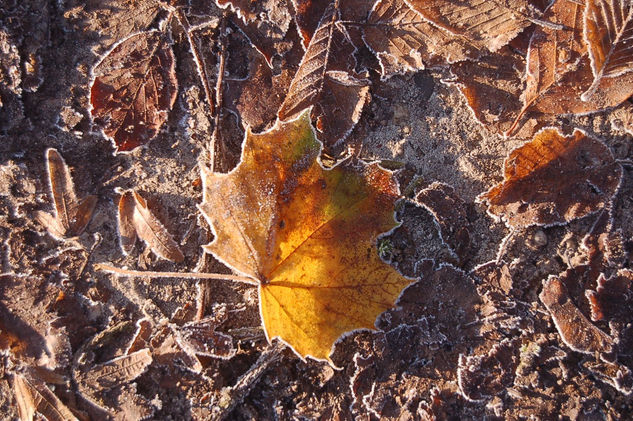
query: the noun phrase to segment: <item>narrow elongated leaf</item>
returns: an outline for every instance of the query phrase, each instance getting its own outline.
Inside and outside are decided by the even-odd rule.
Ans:
[[[337,23],[340,19],[337,0],[328,6],[313,37],[310,42],[299,67],[292,81],[286,97],[277,114],[281,120],[286,121],[296,118],[303,110],[313,107],[313,117],[319,121],[318,127],[324,130],[322,138],[326,146],[333,146],[339,141],[345,138],[358,121],[362,110],[369,97],[369,82],[353,75],[355,49],[343,27]]]
[[[138,237],[144,241],[152,250],[158,256],[171,261],[180,262],[185,259],[177,244],[167,230],[149,209],[145,200],[139,194],[134,191],[128,191],[132,197],[121,197],[124,200],[123,209],[124,216],[123,221],[125,225],[122,230],[129,236],[130,232],[129,221],[131,202],[133,199],[134,205],[132,216],[132,223]],[[125,247],[128,248],[129,244],[126,239]]]
[[[593,83],[583,95],[582,100],[589,101],[605,78],[612,78],[633,71],[633,3],[629,0],[586,0],[586,4],[584,16],[584,34],[591,61],[591,65],[594,77]]]
[[[451,63],[470,58],[475,58],[479,56],[478,48],[470,42],[467,38],[455,36],[447,31],[434,26],[417,11],[411,8],[406,2],[399,0],[378,0],[374,5],[366,23],[363,27],[363,40],[379,59],[383,77],[406,72],[419,70],[429,65]]]
[[[113,142],[118,152],[131,150],[146,143],[156,136],[160,128],[165,122],[177,96],[177,80],[175,74],[175,59],[171,48],[161,32],[151,31],[133,35],[115,46],[93,69],[94,79],[91,89],[91,111],[94,121]]]
[[[120,246],[123,251],[126,255],[131,252],[135,244],[137,237],[136,229],[134,225],[134,218],[133,220],[135,205],[135,201],[133,192],[128,190],[121,195],[118,206],[118,222]]]
[[[69,421],[78,419],[72,413],[42,381],[34,378],[28,378],[21,374],[15,373],[13,379],[14,392],[18,407],[18,411],[21,421],[32,421],[36,412],[50,421]]]
[[[49,183],[55,208],[55,216],[41,211],[36,213],[36,217],[41,224],[45,226],[52,235],[57,238],[70,237],[79,235],[84,231],[92,216],[97,200],[96,196],[88,196],[80,201],[78,201],[73,183],[68,166],[57,150],[51,148],[46,151],[46,159],[49,178]]]
[[[493,52],[505,45],[516,36],[525,28],[531,24],[533,19],[538,16],[538,11],[530,5],[529,0],[475,0],[465,1],[443,0],[409,0],[408,3],[426,19],[438,27],[443,29],[456,36],[464,37],[481,49],[487,49]]]
[[[129,383],[141,375],[152,362],[152,357],[149,349],[145,348],[127,355],[115,358],[104,363],[93,366],[90,370],[81,373],[80,378],[83,387],[98,391],[110,389]]]

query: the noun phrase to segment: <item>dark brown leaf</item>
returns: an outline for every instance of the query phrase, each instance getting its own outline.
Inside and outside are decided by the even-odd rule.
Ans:
[[[493,215],[504,219],[505,223],[514,228],[526,227],[532,225],[544,225],[561,224],[600,210],[610,203],[620,184],[622,169],[604,144],[583,134],[580,130],[575,130],[571,136],[564,136],[556,129],[549,128],[540,132],[527,144],[511,152],[505,162],[505,178],[503,183],[499,184],[480,196],[479,200],[487,203],[489,212]]]
[[[387,77],[396,74],[423,69],[425,66],[452,63],[479,56],[479,50],[468,38],[457,36],[445,30],[433,25],[418,12],[409,6],[406,2],[399,0],[379,0],[375,4],[363,29],[363,40],[380,61],[382,77]]]
[[[604,274],[600,275],[597,281],[597,287],[595,291],[588,290],[586,294],[591,306],[591,316],[592,320],[597,321],[603,320],[610,321],[616,320],[623,325],[630,323],[633,318],[633,272],[627,269],[622,269],[608,279]]]
[[[369,97],[369,86],[368,81],[353,75],[355,49],[348,36],[344,27],[338,23],[340,19],[337,0],[327,8],[313,37],[310,42],[300,65],[293,79],[286,97],[277,114],[281,120],[287,121],[295,118],[304,110],[312,106],[312,118],[317,120],[316,128],[322,132],[320,136],[326,147],[333,147],[347,136],[359,119],[363,108]]]
[[[21,421],[33,421],[36,412],[50,421],[69,421],[78,419],[72,413],[42,381],[35,378],[28,378],[24,375],[16,373],[13,377],[13,386],[19,414]]]
[[[564,284],[557,277],[551,277],[543,281],[543,289],[539,296],[541,301],[549,312],[563,342],[573,350],[592,355],[597,353],[607,361],[611,360],[614,349],[613,340],[605,333],[592,324],[573,303]]]
[[[107,137],[113,140],[117,152],[128,151],[145,144],[157,135],[160,128],[165,122],[177,96],[177,84],[174,55],[165,35],[157,31],[150,31],[133,35],[116,45],[93,69],[94,79],[91,89],[91,113],[95,122]]]
[[[317,29],[320,19],[323,15],[327,7],[333,0],[292,0],[295,11],[295,20],[299,34],[303,42],[304,48],[307,48],[311,40],[314,33]]]
[[[435,182],[423,190],[417,195],[415,200],[429,211],[434,217],[435,221],[439,228],[439,232],[442,239],[456,256],[460,259],[464,258],[470,244],[470,237],[469,230],[470,224],[467,217],[466,206],[463,200],[457,196],[453,188],[446,184]]]
[[[55,216],[41,211],[36,213],[36,217],[41,224],[46,227],[50,234],[59,239],[66,237],[73,237],[79,235],[84,231],[92,216],[97,200],[96,196],[88,196],[80,201],[78,201],[69,169],[63,158],[56,149],[51,148],[46,151],[47,166],[51,193],[55,207]]]
[[[145,348],[134,352],[130,354],[121,356],[103,363],[95,365],[88,370],[81,373],[77,379],[82,389],[88,389],[94,392],[98,392],[121,386],[131,382],[142,374],[152,362],[152,357],[149,349]]]
[[[232,337],[228,335],[215,330],[218,324],[216,318],[206,318],[199,321],[189,322],[177,329],[178,335],[178,341],[183,349],[194,355],[199,355],[218,358],[229,359],[235,355],[236,351],[234,346]]]

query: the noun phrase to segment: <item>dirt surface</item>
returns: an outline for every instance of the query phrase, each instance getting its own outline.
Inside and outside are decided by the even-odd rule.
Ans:
[[[379,316],[375,331],[351,332],[336,343],[332,358],[337,367],[309,359],[303,361],[282,345],[267,343],[261,326],[256,288],[211,280],[204,315],[226,314],[212,327],[231,338],[233,350],[227,357],[191,356],[174,345],[173,331],[190,319],[201,291],[197,281],[176,278],[152,279],[118,277],[93,269],[98,261],[140,270],[229,272],[200,249],[213,235],[196,207],[202,200],[199,165],[208,163],[208,144],[214,124],[185,34],[175,24],[171,30],[178,80],[178,97],[158,137],[130,153],[114,154],[114,146],[93,124],[88,110],[92,68],[115,43],[136,32],[158,26],[167,13],[151,2],[127,0],[5,1],[0,4],[0,256],[0,413],[5,420],[19,417],[13,389],[17,374],[39,378],[80,419],[467,419],[628,419],[633,418],[630,287],[605,302],[626,310],[623,317],[590,322],[592,309],[588,291],[597,290],[599,273],[609,280],[631,267],[633,177],[631,164],[630,105],[589,116],[561,117],[557,121],[567,131],[576,127],[606,144],[623,166],[622,181],[610,214],[601,210],[564,225],[511,230],[491,217],[475,198],[503,179],[504,158],[527,140],[519,136],[506,139],[489,131],[476,120],[456,86],[441,82],[451,76],[443,68],[383,79],[372,74],[372,97],[348,143],[362,146],[359,157],[399,167],[396,176],[406,197],[396,212],[403,224],[389,236],[381,256],[416,281],[402,293],[397,307]],[[53,209],[44,156],[47,148],[57,148],[70,167],[79,197],[93,194],[99,198],[91,221],[80,238],[56,240],[34,218],[35,211]],[[128,257],[120,250],[117,226],[119,191],[132,188],[141,193],[179,244],[186,259],[178,265],[158,258],[140,243]],[[565,284],[567,298],[586,320],[575,319],[574,329],[588,329],[586,321],[605,333],[612,342],[610,355],[578,349],[558,332],[542,283],[551,275]],[[146,346],[153,350],[153,361],[133,380],[89,391],[81,382],[86,370]],[[193,23],[209,23],[196,33],[213,85],[217,74],[218,35],[227,11],[195,0],[188,11]],[[232,23],[228,22],[226,84],[248,76],[248,62],[258,54]],[[225,104],[221,120],[221,169],[227,171],[238,163],[243,127],[231,104]],[[453,203],[439,210],[415,201],[417,193],[440,182],[452,186]],[[440,233],[444,217],[450,230],[463,225],[467,238],[450,239]],[[595,269],[590,250],[599,249],[607,263]],[[136,335],[139,326],[150,333]],[[599,236],[600,246],[590,247]]]

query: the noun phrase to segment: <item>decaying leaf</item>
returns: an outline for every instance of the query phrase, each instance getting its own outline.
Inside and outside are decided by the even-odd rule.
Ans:
[[[633,271],[626,269],[621,269],[614,275],[608,278],[602,273],[597,280],[597,287],[595,291],[587,290],[586,294],[591,306],[591,317],[593,321],[605,320],[609,321],[616,320],[620,322],[624,325],[630,322],[633,317]]]
[[[81,384],[82,388],[91,390],[97,392],[114,388],[129,383],[141,375],[152,362],[152,357],[149,349],[142,349],[130,354],[121,356],[100,364],[95,365],[88,370],[81,372],[77,379]]]
[[[481,0],[461,1],[457,2],[452,0],[409,0],[408,3],[426,19],[434,25],[447,31],[457,37],[462,37],[480,49],[487,49],[493,53],[505,45],[515,37],[535,19],[539,16],[539,11],[526,0]]]
[[[604,144],[583,134],[579,129],[569,136],[564,136],[556,129],[548,128],[536,134],[530,142],[511,152],[505,162],[504,182],[494,187],[478,198],[488,204],[488,210],[492,215],[503,218],[508,225],[515,228],[537,225],[561,224],[600,210],[610,203],[620,184],[622,169]]]
[[[423,69],[425,66],[452,63],[479,56],[479,50],[468,38],[456,36],[445,30],[433,25],[403,0],[377,0],[363,28],[363,39],[368,47],[372,50],[380,62],[382,76],[386,77],[396,74]]]
[[[44,382],[36,378],[16,373],[13,377],[13,387],[19,415],[21,421],[32,421],[36,413],[39,414],[49,421],[69,421],[78,419],[72,413],[46,385]]]
[[[614,349],[613,340],[605,333],[592,324],[573,303],[564,284],[556,277],[551,276],[543,282],[543,289],[539,297],[549,312],[563,342],[573,350],[591,355],[598,354],[606,361],[612,360]]]
[[[375,248],[378,235],[396,226],[393,211],[395,202],[399,197],[398,188],[391,174],[376,164],[366,164],[350,159],[327,171],[317,161],[321,147],[315,137],[307,111],[296,120],[285,123],[280,122],[269,132],[257,135],[247,132],[240,164],[230,174],[216,174],[203,169],[204,199],[200,209],[214,230],[215,240],[204,248],[235,270],[258,281],[261,314],[268,339],[278,337],[287,342],[301,356],[328,360],[334,342],[345,332],[361,328],[373,329],[377,315],[392,306],[400,292],[409,282],[394,269],[381,261]]]
[[[182,262],[184,257],[177,244],[167,230],[149,209],[145,200],[136,192],[132,190],[128,190],[123,193],[119,202],[119,211],[118,220],[121,248],[126,254],[130,252],[133,247],[136,240],[137,236],[145,242],[157,256],[175,262]]]
[[[340,14],[337,0],[326,9],[317,29],[309,44],[299,67],[292,81],[285,99],[278,112],[279,118],[284,121],[295,119],[303,111],[312,107],[313,118],[317,120],[317,128],[323,133],[319,136],[327,147],[332,147],[345,138],[359,120],[363,108],[369,97],[369,82],[353,73],[355,48],[343,26],[339,24]]]
[[[91,89],[90,101],[92,106],[91,113],[95,123],[102,129],[104,134],[114,142],[117,152],[129,151],[146,143],[156,136],[160,128],[165,122],[177,96],[177,81],[175,73],[175,61],[172,49],[166,39],[166,35],[156,30],[133,35],[116,45],[93,69],[94,80]]]
[[[77,198],[68,166],[57,150],[50,148],[46,152],[46,158],[50,187],[55,209],[54,215],[41,211],[36,212],[36,218],[48,231],[54,237],[60,239],[67,237],[79,236],[85,229],[91,218],[97,201],[96,196],[88,196],[81,200]]]
[[[320,17],[322,17],[327,7],[331,2],[331,0],[292,0],[295,11],[295,16],[294,16],[298,31],[303,41],[304,48],[307,48],[314,33],[318,28]]]
[[[466,99],[475,117],[488,128],[500,133],[506,132],[513,124],[517,118],[522,106],[520,98],[524,87],[520,78],[525,66],[525,58],[514,51],[507,45],[494,54],[485,56],[475,61],[465,61],[451,65],[450,69],[456,79],[443,81],[449,84],[456,84]]]
[[[464,257],[470,243],[470,235],[469,230],[470,224],[468,220],[465,204],[462,199],[457,196],[453,187],[443,183],[435,182],[423,190],[417,195],[415,200],[432,214],[439,229],[438,230],[442,239],[456,256],[460,259]]]
[[[582,96],[583,101],[591,101],[597,90],[608,78],[613,78],[633,71],[633,3],[629,0],[586,0],[584,19],[584,32],[594,77],[593,83]],[[618,83],[616,80],[611,83]]]

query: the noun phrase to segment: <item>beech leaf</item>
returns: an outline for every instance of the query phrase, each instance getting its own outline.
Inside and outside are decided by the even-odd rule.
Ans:
[[[97,200],[96,196],[88,196],[81,200],[77,198],[68,166],[57,150],[50,148],[46,150],[46,160],[50,187],[55,209],[54,215],[41,211],[36,212],[36,219],[56,238],[72,237],[80,235],[84,231],[92,216]]]
[[[119,203],[119,224],[120,242],[122,250],[127,254],[130,252],[134,245],[137,236],[145,242],[155,254],[162,258],[176,262],[182,262],[184,257],[177,244],[164,226],[154,215],[149,209],[145,200],[141,195],[131,189],[122,194]]]
[[[381,73],[383,77],[422,69],[429,65],[451,63],[471,58],[476,58],[479,54],[478,48],[470,42],[467,38],[457,37],[445,30],[434,26],[417,11],[401,0],[377,0],[363,28],[363,39],[365,43],[380,61]]]
[[[447,31],[455,36],[462,37],[480,49],[487,49],[493,53],[505,45],[514,38],[525,28],[530,25],[539,14],[537,9],[531,6],[529,0],[475,0],[465,1],[443,0],[409,0],[408,3],[426,19],[434,25]]]
[[[594,78],[594,82],[582,96],[582,100],[589,101],[605,78],[612,78],[633,71],[633,3],[629,0],[586,0],[584,19],[584,35],[586,40]]]
[[[576,129],[571,136],[563,136],[557,129],[549,128],[536,134],[530,142],[511,152],[505,162],[505,180],[478,198],[488,204],[488,211],[495,216],[503,218],[510,227],[517,228],[538,225],[562,224],[600,210],[610,203],[619,186],[622,175],[622,168],[614,159],[608,148],[602,143],[584,135],[582,131]]]
[[[284,121],[295,119],[303,110],[313,107],[313,117],[319,121],[318,128],[324,133],[321,137],[326,146],[332,147],[345,138],[359,120],[363,108],[369,97],[369,82],[353,74],[354,64],[353,54],[356,50],[343,26],[339,24],[340,14],[337,0],[328,6],[314,35],[311,39],[300,65],[290,85],[287,95],[278,112],[278,117]]]
[[[90,102],[92,107],[91,112],[95,124],[101,128],[106,136],[113,140],[117,152],[128,151],[145,144],[157,135],[158,131],[168,118],[168,112],[174,104],[177,94],[177,81],[175,73],[175,60],[172,49],[165,39],[166,35],[156,30],[133,35],[122,41],[106,54],[93,70],[94,79],[91,89]]]
[[[149,349],[145,348],[132,353],[128,355],[124,355],[94,366],[88,370],[80,373],[78,380],[83,388],[88,388],[94,391],[100,391],[114,388],[129,383],[141,375],[152,362],[152,357]]]
[[[310,124],[309,112],[305,112],[297,119],[286,123],[278,122],[270,131],[256,135],[247,130],[240,164],[230,174],[219,174],[203,169],[204,199],[200,209],[215,232],[215,240],[204,248],[236,271],[252,278],[259,283],[260,310],[267,338],[279,337],[291,346],[299,356],[329,360],[334,342],[345,332],[362,328],[373,329],[376,317],[394,304],[401,290],[411,282],[379,258],[376,248],[377,236],[397,226],[394,216],[394,202],[399,199],[398,187],[390,172],[378,166],[348,159],[328,171],[317,161],[321,148]]]

